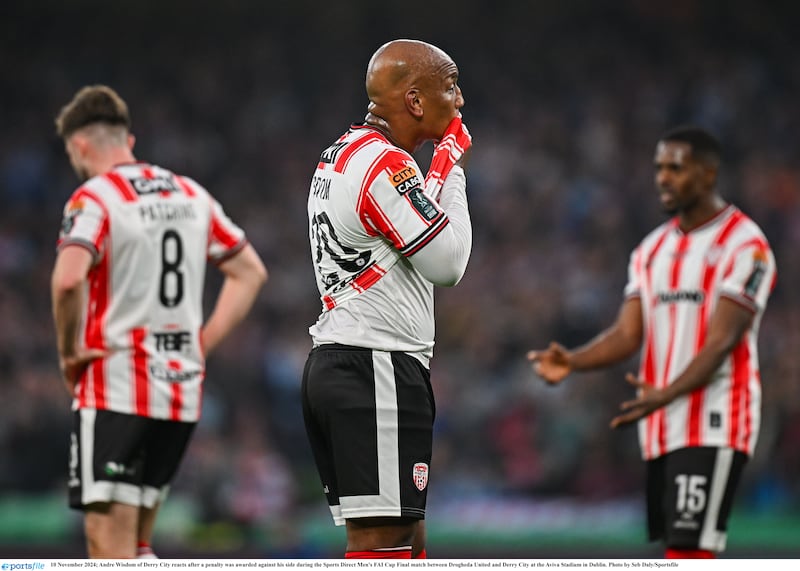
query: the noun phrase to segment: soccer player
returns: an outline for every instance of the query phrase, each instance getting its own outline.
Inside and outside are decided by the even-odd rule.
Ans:
[[[719,141],[702,129],[686,125],[667,132],[657,144],[654,157],[655,181],[663,209],[674,217],[650,233],[631,254],[624,302],[613,325],[583,346],[569,350],[554,342],[545,350],[528,352],[535,371],[549,383],[558,383],[572,371],[589,370],[618,363],[642,348],[639,377],[629,373],[625,379],[638,390],[635,398],[621,404],[621,413],[610,421],[613,428],[638,421],[639,438],[647,469],[647,495],[649,538],[665,542],[667,558],[711,558],[725,549],[728,516],[742,469],[757,443],[760,415],[760,378],[757,351],[758,326],[776,279],[775,259],[760,228],[737,208],[723,200],[716,187],[721,157]]]
[[[429,367],[434,341],[433,285],[451,287],[461,280],[471,251],[472,235],[462,163],[471,140],[458,111],[464,104],[455,63],[443,50],[421,41],[394,40],[377,49],[367,67],[366,86],[370,106],[364,122],[353,126],[322,153],[310,186],[308,209],[311,252],[323,311],[309,331],[314,342],[303,373],[302,397],[307,432],[335,525],[346,525],[346,558],[397,558],[426,557],[424,522],[432,446],[432,430],[435,410]],[[411,154],[428,140],[437,141],[428,175],[424,176]]]
[[[68,479],[70,507],[83,511],[88,554],[92,558],[154,557],[150,545],[155,520],[200,414],[205,358],[247,314],[267,276],[264,265],[238,226],[227,217],[219,203],[198,182],[134,158],[128,105],[109,86],[95,85],[82,88],[59,113],[55,126],[81,184],[66,203],[51,288],[58,353],[62,375],[73,401],[74,421]],[[224,275],[224,282],[209,320],[203,324],[202,299],[207,259],[214,263]]]

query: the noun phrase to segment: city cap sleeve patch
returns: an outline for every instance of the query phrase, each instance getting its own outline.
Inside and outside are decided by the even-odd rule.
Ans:
[[[403,195],[411,189],[420,188],[422,184],[422,180],[414,166],[410,165],[403,165],[398,167],[388,176],[391,184],[399,194]]]

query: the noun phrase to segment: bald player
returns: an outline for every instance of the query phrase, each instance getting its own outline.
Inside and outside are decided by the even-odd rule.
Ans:
[[[322,304],[321,315],[309,329],[313,342],[303,375],[302,398],[307,432],[334,522],[347,528],[346,558],[406,558],[426,556],[424,523],[428,485],[431,477],[432,433],[435,409],[429,366],[434,344],[433,286],[455,286],[464,274],[471,249],[472,235],[463,162],[472,141],[459,115],[464,101],[458,82],[458,67],[440,48],[420,41],[396,40],[379,47],[368,64],[366,82],[369,105],[365,121],[354,125],[322,153],[310,185],[308,204],[310,250]],[[411,154],[427,141],[435,141],[430,170],[424,176]]]

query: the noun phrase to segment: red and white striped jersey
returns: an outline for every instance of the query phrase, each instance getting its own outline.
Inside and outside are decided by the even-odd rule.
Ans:
[[[727,297],[755,313],[752,325],[716,372],[708,385],[676,400],[639,421],[639,437],[644,459],[652,459],[679,448],[697,446],[729,447],[749,454],[753,453],[759,431],[761,394],[757,341],[760,320],[776,279],[775,260],[765,236],[755,223],[734,206],[728,206],[709,222],[687,233],[680,230],[674,218],[649,234],[631,255],[626,296],[638,296],[641,300],[645,333],[639,375],[659,387],[667,386],[680,375],[703,346],[711,316],[721,296]]]
[[[354,126],[323,152],[311,183],[308,201],[310,244],[317,284],[323,307],[319,319],[309,330],[315,344],[339,343],[389,351],[403,351],[415,354],[424,361],[431,356],[434,341],[433,286],[406,259],[428,245],[449,223],[448,216],[424,190],[424,175],[411,155],[390,143],[380,132],[370,127]]]
[[[85,246],[95,258],[89,274],[87,300],[82,333],[85,347],[108,350],[108,357],[94,361],[80,378],[73,407],[101,409],[155,418],[191,422],[199,419],[205,362],[199,336],[203,322],[202,299],[207,260],[220,263],[237,252],[246,244],[244,232],[226,216],[220,204],[198,183],[156,166],[138,163],[118,166],[106,174],[92,178],[77,189],[66,204],[58,248],[73,245]]]

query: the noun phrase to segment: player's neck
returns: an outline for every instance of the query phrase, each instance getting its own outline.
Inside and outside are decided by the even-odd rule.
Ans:
[[[713,219],[728,207],[728,203],[717,195],[713,195],[707,200],[699,202],[695,206],[680,213],[678,218],[679,222],[679,228],[685,233],[691,232],[695,229],[704,225]]]
[[[394,145],[410,153],[416,149],[414,142],[404,140],[404,138],[392,128],[392,124],[387,120],[369,111],[364,120],[364,124],[369,126],[379,131]]]
[[[126,147],[111,147],[100,152],[94,157],[89,167],[89,175],[94,176],[100,175],[110,171],[118,165],[125,164],[135,163],[136,160],[130,149]]]

